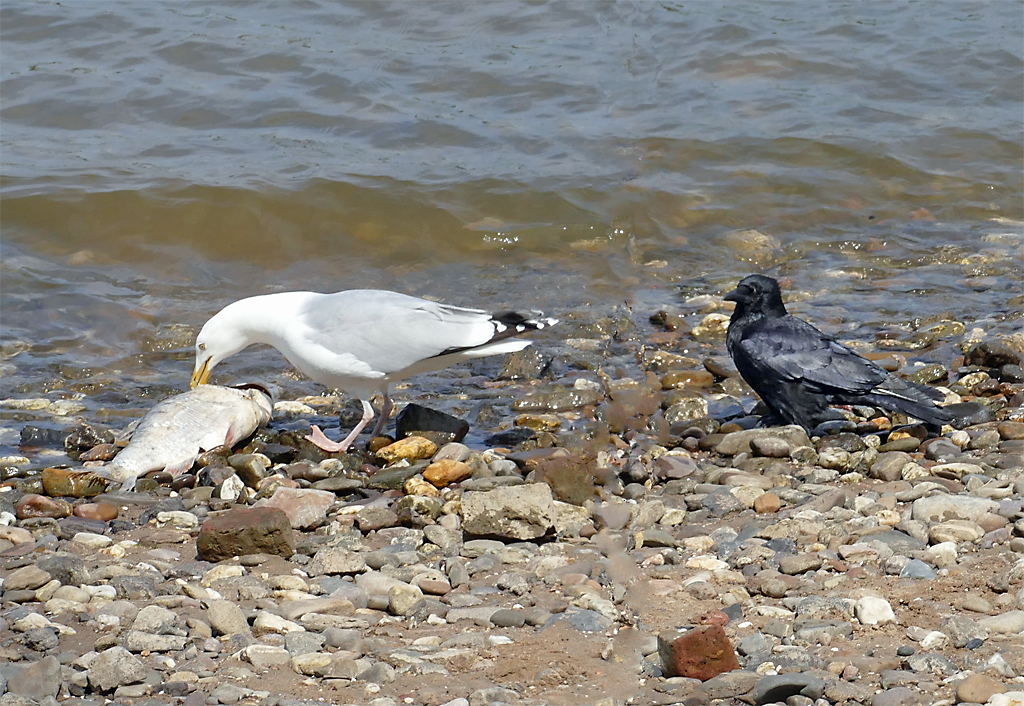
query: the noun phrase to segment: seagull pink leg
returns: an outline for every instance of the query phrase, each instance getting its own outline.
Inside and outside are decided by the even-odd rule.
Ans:
[[[375,437],[380,435],[389,420],[392,411],[394,406],[391,399],[385,390],[384,397],[384,402],[380,416],[372,432],[371,437]]]
[[[358,435],[374,417],[374,410],[368,401],[361,400],[364,412],[362,418],[347,436],[340,442],[333,442],[325,436],[318,426],[312,425],[311,434],[304,437],[319,448],[329,453],[342,452],[347,451]]]

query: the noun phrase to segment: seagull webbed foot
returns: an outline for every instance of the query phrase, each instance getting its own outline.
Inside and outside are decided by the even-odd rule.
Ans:
[[[334,453],[347,451],[350,443],[348,439],[338,442],[331,441],[322,431],[317,425],[311,425],[311,433],[304,438],[309,441],[318,448],[328,453]]]

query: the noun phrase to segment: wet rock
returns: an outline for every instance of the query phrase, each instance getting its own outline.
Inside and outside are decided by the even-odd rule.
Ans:
[[[1005,365],[1022,365],[1022,355],[1001,341],[992,340],[979,343],[972,346],[964,356],[965,365],[974,365],[991,368],[996,368]]]
[[[400,466],[381,470],[373,474],[367,482],[367,488],[378,490],[398,490],[403,488],[408,479],[422,472],[427,466],[426,462],[420,462],[409,466]],[[416,439],[422,437],[410,437],[410,439]]]
[[[72,512],[71,505],[65,501],[58,498],[49,498],[38,494],[28,493],[15,503],[15,512],[18,518],[22,520],[33,518],[62,518],[70,516]]]
[[[595,405],[601,400],[601,393],[594,389],[567,389],[557,386],[552,388],[529,394],[513,402],[512,409],[517,412],[533,413],[544,412],[563,412],[590,405]]]
[[[708,416],[708,402],[704,397],[694,394],[694,396],[683,397],[669,406],[664,413],[664,418],[670,425],[674,425],[696,421]]]
[[[21,429],[20,438],[20,446],[29,448],[36,447],[52,447],[56,448],[63,447],[64,440],[67,436],[67,432],[63,430],[40,427],[33,425],[27,425]]]
[[[269,508],[281,510],[287,517],[292,528],[304,530],[314,529],[325,523],[327,511],[336,500],[335,493],[323,490],[278,487],[270,498],[258,501],[252,508]]]
[[[533,429],[525,426],[521,426],[509,430],[497,433],[487,437],[484,443],[490,447],[513,447],[537,437],[537,432]]]
[[[102,444],[111,444],[115,441],[113,433],[109,430],[86,424],[75,426],[66,437],[63,444],[66,451],[74,458],[84,451],[91,449]]]
[[[674,631],[659,634],[658,638],[660,655],[666,676],[679,676],[698,679],[706,681],[722,673],[740,668],[735,652],[722,627],[717,626],[699,627],[680,635]]]
[[[950,425],[957,429],[963,429],[972,425],[982,424],[995,421],[995,413],[990,407],[976,402],[962,402],[954,404],[945,405],[945,410],[954,415]]]
[[[247,487],[257,489],[268,474],[267,470],[271,463],[270,459],[262,453],[245,453],[232,455],[227,458],[228,465],[233,468],[238,476]]]
[[[656,478],[665,480],[680,479],[688,477],[699,471],[695,461],[691,457],[681,455],[676,453],[660,455],[653,463],[653,472]]]
[[[448,459],[440,459],[432,462],[423,472],[424,479],[438,488],[442,488],[450,484],[460,482],[470,477],[474,471],[469,465],[460,460]]]
[[[199,557],[207,561],[219,561],[235,556],[263,553],[288,557],[295,553],[291,524],[284,512],[276,508],[238,508],[204,521],[196,541]]]
[[[438,448],[435,443],[423,437],[417,436],[411,436],[402,439],[380,449],[376,452],[378,457],[390,465],[400,460],[414,461],[431,458]]]
[[[74,511],[74,515],[81,518],[98,521],[106,523],[117,518],[119,514],[118,506],[103,502],[98,503],[83,503],[75,506]]]
[[[465,492],[462,499],[462,526],[465,533],[481,536],[497,536],[512,539],[533,539],[543,536],[554,524],[556,513],[550,487],[545,484],[532,484],[523,486],[500,488],[486,492]]]
[[[752,439],[770,437],[783,440],[792,448],[812,446],[804,428],[794,425],[784,426],[760,429],[754,429],[739,431],[734,431],[725,435],[716,447],[716,451],[723,455],[734,456],[740,453],[751,453],[750,443]]]
[[[439,445],[452,442],[462,442],[469,430],[469,423],[451,415],[410,402],[398,413],[396,420],[396,437],[401,440],[419,433]],[[425,456],[417,456],[417,458],[425,458],[433,455],[432,453]]]
[[[499,380],[526,380],[540,378],[551,364],[552,357],[539,350],[533,346],[524,349],[508,355],[498,376]]]
[[[107,481],[94,473],[87,471],[75,471],[67,469],[45,468],[42,473],[42,481],[45,492],[52,497],[75,497],[79,498],[90,497],[100,494],[106,489]]]

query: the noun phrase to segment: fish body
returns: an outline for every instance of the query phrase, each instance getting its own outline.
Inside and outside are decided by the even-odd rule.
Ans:
[[[189,469],[201,452],[223,445],[231,446],[267,424],[272,417],[272,400],[264,390],[257,388],[241,389],[211,385],[202,385],[188,392],[168,398],[155,405],[141,420],[129,444],[106,466],[97,470],[102,475],[122,483],[124,491],[133,489],[138,476],[154,471],[165,471],[177,476]]]

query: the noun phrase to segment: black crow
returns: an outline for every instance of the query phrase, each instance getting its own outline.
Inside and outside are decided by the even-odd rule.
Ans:
[[[809,430],[828,418],[826,412],[830,404],[868,405],[901,412],[931,424],[949,423],[955,415],[935,404],[944,397],[936,390],[895,377],[808,323],[787,313],[777,281],[764,275],[749,275],[723,298],[736,303],[727,332],[727,348],[741,376],[758,394],[771,413],[761,424],[798,424]]]

